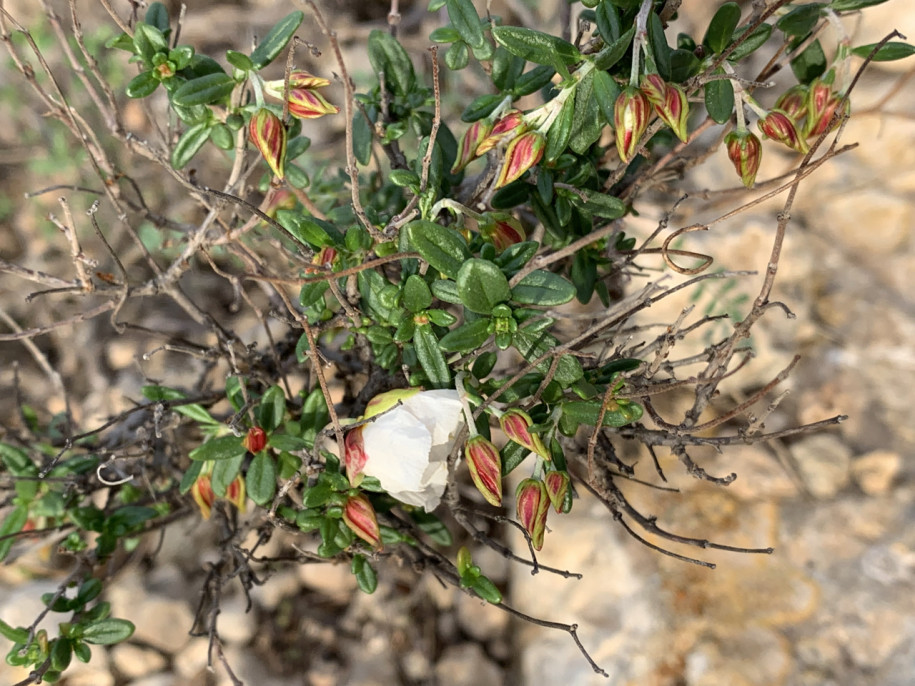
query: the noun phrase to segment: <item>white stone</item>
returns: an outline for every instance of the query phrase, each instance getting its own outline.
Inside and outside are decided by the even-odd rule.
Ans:
[[[111,649],[111,655],[112,663],[121,674],[130,679],[138,679],[162,670],[167,664],[165,659],[159,652],[130,643],[120,643]]]
[[[884,495],[889,489],[901,468],[902,458],[898,453],[884,450],[877,450],[858,457],[851,464],[852,477],[864,493],[873,496]]]
[[[825,433],[806,437],[791,447],[791,452],[799,472],[811,494],[819,499],[827,499],[833,497],[848,484],[850,478],[851,452],[850,448],[834,435]]]
[[[472,643],[466,643],[446,648],[435,667],[435,672],[439,683],[451,686],[501,686],[504,682],[504,676],[501,669],[489,659],[478,644]]]

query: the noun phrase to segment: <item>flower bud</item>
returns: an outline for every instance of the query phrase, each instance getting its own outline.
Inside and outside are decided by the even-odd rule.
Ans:
[[[465,447],[465,457],[473,482],[488,503],[497,507],[501,505],[502,493],[501,457],[497,448],[489,441],[479,434],[468,440]]]
[[[515,244],[520,243],[526,240],[526,234],[519,220],[507,213],[501,212],[487,214],[486,218],[491,221],[480,222],[480,231],[484,238],[491,243],[500,252]]]
[[[511,110],[496,121],[488,135],[480,141],[476,149],[476,156],[480,156],[494,148],[501,142],[506,139],[517,136],[525,131],[527,126],[522,113],[518,110]]]
[[[211,515],[211,511],[216,499],[215,494],[212,489],[211,481],[211,477],[209,473],[201,473],[193,483],[190,490],[192,496],[199,508],[204,519],[209,519]]]
[[[244,513],[246,509],[246,487],[244,478],[240,474],[227,486],[225,498],[237,508],[240,513]]]
[[[499,419],[500,426],[508,438],[549,461],[551,457],[538,434],[529,432],[529,428],[534,422],[526,412],[516,408],[508,409]]]
[[[266,447],[267,439],[266,434],[262,428],[256,426],[250,428],[246,436],[243,441],[243,444],[246,450],[254,454],[258,453]]]
[[[647,98],[661,119],[675,134],[683,142],[688,141],[688,132],[686,127],[688,114],[688,103],[685,93],[680,86],[666,83],[658,74],[647,74],[642,78],[641,91]]]
[[[794,120],[784,112],[779,110],[772,110],[762,119],[758,123],[759,128],[767,138],[781,142],[793,150],[805,154],[809,151],[805,140],[801,135]]]
[[[495,184],[495,188],[500,188],[518,179],[528,170],[541,160],[546,146],[546,142],[543,136],[537,132],[531,131],[514,138],[507,147],[503,164]]]
[[[380,530],[374,509],[367,497],[361,494],[348,496],[345,504],[342,517],[345,524],[359,537],[378,550],[382,547]]]
[[[761,143],[758,137],[750,131],[731,131],[725,138],[725,143],[728,155],[743,184],[748,188],[752,187],[761,162]]]
[[[518,520],[530,536],[532,546],[538,551],[543,547],[546,520],[550,501],[543,482],[532,479],[524,479],[518,486],[516,493],[516,501]]]
[[[290,90],[288,100],[288,108],[291,115],[301,119],[313,119],[321,117],[328,114],[335,114],[339,112],[339,108],[331,104],[320,94],[316,91],[305,88],[296,88]]]
[[[297,201],[296,196],[290,191],[286,189],[271,189],[273,194],[269,196],[269,203],[264,209],[264,213],[275,220],[279,210],[291,210],[295,208]]]
[[[810,86],[807,103],[807,109],[808,115],[806,137],[816,137],[833,129],[838,125],[839,119],[832,121],[843,98],[832,90],[831,86],[817,79]],[[850,110],[850,102],[846,99],[843,108],[846,115]]]
[[[651,104],[645,94],[634,88],[626,88],[617,99],[614,106],[614,122],[617,150],[622,162],[628,162],[634,157],[640,141],[648,126],[651,108]]]
[[[544,483],[550,502],[557,513],[562,512],[565,499],[569,488],[570,480],[568,474],[564,471],[548,471],[544,477]]]
[[[363,426],[359,426],[347,432],[344,439],[344,463],[350,484],[354,487],[361,483],[363,477],[362,473],[367,459],[367,455],[365,451],[363,437]]]
[[[331,84],[328,79],[315,76],[303,70],[295,70],[290,73],[289,80],[289,89],[313,89],[325,87]],[[282,100],[285,88],[285,83],[284,79],[265,81],[264,86],[265,92]]]
[[[331,246],[323,246],[320,251],[315,254],[312,260],[312,264],[331,270],[337,259],[337,250]]]
[[[450,173],[458,173],[468,164],[474,159],[480,155],[478,148],[482,142],[490,135],[493,127],[492,123],[487,120],[479,120],[472,123],[462,137],[460,142],[458,155],[452,168]]]
[[[775,109],[783,111],[795,122],[799,122],[804,118],[807,113],[808,87],[803,85],[796,85],[784,92],[777,100],[775,104]]]
[[[252,116],[249,128],[249,137],[258,149],[276,176],[281,179],[284,177],[284,169],[287,139],[287,133],[280,118],[267,109],[260,109]]]

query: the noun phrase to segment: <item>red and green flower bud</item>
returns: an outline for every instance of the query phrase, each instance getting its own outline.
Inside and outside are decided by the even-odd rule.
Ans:
[[[315,76],[303,70],[295,70],[290,73],[289,82],[289,89],[313,89],[325,87],[331,84],[328,79]],[[285,87],[285,83],[284,79],[265,81],[264,86],[265,92],[279,99],[283,98]]]
[[[487,214],[489,221],[480,223],[480,231],[484,238],[491,243],[500,253],[511,246],[526,240],[526,234],[519,220],[507,213],[499,213]]]
[[[805,139],[800,133],[794,120],[784,112],[779,110],[772,110],[764,118],[759,120],[758,125],[760,130],[767,138],[778,141],[798,152],[806,154],[808,149]]]
[[[725,144],[728,155],[743,184],[749,189],[753,186],[760,165],[762,149],[760,139],[748,130],[730,132],[725,138]]]
[[[363,437],[363,427],[357,427],[347,432],[344,441],[344,463],[350,484],[354,487],[361,483],[363,477],[362,472],[367,460],[367,455],[365,451]]]
[[[796,85],[784,92],[777,100],[775,104],[775,109],[783,111],[795,122],[799,122],[804,118],[807,113],[808,101],[808,87],[804,85]]]
[[[506,150],[503,164],[495,184],[495,188],[500,188],[516,180],[541,160],[546,146],[546,141],[542,135],[533,131],[522,134],[511,141]]]
[[[284,177],[284,172],[287,138],[287,132],[280,118],[268,109],[261,109],[252,116],[249,128],[249,135],[250,139],[258,149],[276,176],[281,179]]]
[[[258,453],[266,447],[267,441],[267,437],[265,432],[262,428],[254,426],[250,428],[243,441],[243,444],[246,450],[254,454]]]
[[[216,499],[215,494],[212,489],[211,478],[210,473],[201,473],[193,483],[190,490],[192,497],[200,510],[204,519],[210,519],[212,508]]]
[[[839,117],[834,118],[843,98],[832,90],[831,86],[817,79],[810,87],[807,103],[807,137],[816,137],[831,130],[839,124]],[[850,110],[850,102],[846,99],[843,108],[846,115]]]
[[[533,479],[525,479],[518,486],[516,493],[516,502],[518,521],[530,535],[532,547],[539,551],[543,546],[546,522],[550,501],[544,483]]]
[[[288,101],[288,108],[291,115],[301,119],[315,119],[330,114],[335,114],[339,112],[339,108],[327,101],[324,97],[314,90],[305,88],[290,89]]]
[[[312,258],[312,264],[331,270],[337,259],[337,250],[331,246],[325,246]]]
[[[476,435],[468,440],[465,447],[465,458],[474,484],[487,502],[497,507],[501,505],[502,492],[501,456],[496,446],[481,435]]]
[[[556,512],[558,513],[563,511],[564,502],[570,485],[570,479],[568,475],[565,471],[548,471],[544,477],[544,482],[549,499]]]
[[[484,154],[495,147],[504,140],[518,136],[526,130],[527,126],[521,111],[517,110],[511,110],[496,121],[488,135],[480,141],[476,149],[476,156],[480,156]]]
[[[291,191],[284,189],[272,189],[273,191],[268,204],[264,211],[271,218],[275,219],[279,210],[290,210],[295,208],[297,201],[296,197]]]
[[[461,139],[457,158],[451,170],[452,173],[457,173],[466,167],[470,162],[481,154],[477,151],[481,143],[488,138],[492,130],[493,126],[491,122],[487,120],[479,120],[472,123]]]
[[[641,85],[641,91],[652,105],[660,118],[675,134],[683,142],[688,141],[688,132],[686,127],[688,115],[688,103],[685,93],[680,86],[666,83],[658,74],[646,74],[643,78]]]
[[[344,506],[342,518],[345,524],[360,538],[376,549],[382,548],[380,529],[374,509],[367,497],[361,494],[356,494],[348,497]]]
[[[628,162],[634,157],[639,146],[640,141],[648,126],[651,110],[651,104],[643,92],[634,88],[626,88],[617,99],[614,106],[614,121],[616,144],[619,156],[623,162]]]
[[[225,498],[237,508],[240,513],[244,513],[246,509],[246,487],[244,478],[240,474],[227,486]]]
[[[550,455],[538,434],[530,432],[529,429],[533,422],[530,416],[525,412],[516,408],[508,409],[499,419],[500,426],[508,438],[540,456],[546,460],[550,460]]]

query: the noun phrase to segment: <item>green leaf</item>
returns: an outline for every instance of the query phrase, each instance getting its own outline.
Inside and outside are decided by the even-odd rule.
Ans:
[[[210,132],[209,123],[205,122],[193,126],[186,130],[179,139],[171,154],[171,163],[174,169],[179,170],[185,166],[208,140]]]
[[[309,448],[308,442],[302,438],[294,435],[273,433],[269,436],[268,443],[269,446],[281,451],[298,451],[305,450]]]
[[[209,130],[209,137],[217,147],[223,150],[229,150],[233,149],[235,142],[235,138],[229,127],[224,124],[219,123],[215,123]]]
[[[400,43],[387,32],[376,29],[369,34],[368,49],[369,59],[375,72],[384,74],[386,87],[399,95],[405,95],[413,89],[416,80],[414,68],[408,54]]]
[[[739,5],[734,2],[728,2],[721,5],[711,20],[703,41],[714,53],[721,53],[729,44],[740,19],[741,13]]]
[[[477,258],[470,258],[460,268],[456,280],[462,304],[468,309],[479,314],[490,314],[496,305],[509,301],[512,295],[507,279],[501,270],[496,265],[489,261]]]
[[[513,54],[533,63],[552,66],[565,78],[569,78],[567,66],[577,63],[582,60],[582,55],[574,45],[558,37],[527,28],[507,26],[492,26],[491,32],[495,40]]]
[[[513,96],[520,97],[534,93],[547,85],[551,82],[553,76],[556,72],[556,68],[541,65],[527,72],[518,78],[511,92]]]
[[[453,304],[460,304],[460,296],[455,282],[450,280],[440,279],[432,283],[431,288],[433,295],[439,300]]]
[[[0,460],[10,473],[14,476],[37,476],[38,472],[38,468],[32,461],[24,450],[8,444],[0,442]]]
[[[246,450],[242,444],[242,438],[231,435],[211,439],[189,452],[189,456],[191,460],[225,460],[245,455]]]
[[[285,416],[286,400],[283,389],[277,385],[273,385],[265,392],[260,401],[258,414],[261,428],[269,433],[273,431],[281,425]]]
[[[520,328],[513,335],[512,342],[525,359],[531,362],[551,352],[557,346],[558,341],[548,334],[532,331],[528,328]],[[575,357],[564,353],[559,360],[554,378],[561,386],[566,387],[579,379],[583,376],[583,371],[579,362]],[[552,356],[548,356],[536,365],[536,369],[543,374],[549,373],[552,362]]]
[[[548,306],[555,306],[568,302],[575,296],[576,290],[572,284],[560,275],[544,270],[538,269],[525,276],[512,290],[512,299],[518,303]]]
[[[323,246],[342,245],[344,241],[344,235],[331,223],[314,217],[308,216],[297,210],[278,210],[276,217],[278,222],[294,237],[302,243],[316,250],[320,250]]]
[[[224,497],[229,486],[239,474],[243,462],[245,458],[245,454],[241,454],[222,460],[216,462],[211,473],[211,485],[215,494],[220,497]]]
[[[453,544],[453,538],[449,530],[441,520],[435,515],[420,509],[414,509],[409,512],[410,517],[415,521],[419,529],[429,536],[432,541],[440,546],[447,547]]]
[[[882,4],[888,0],[832,0],[829,7],[836,12],[853,11],[867,7]]]
[[[408,277],[403,290],[403,305],[411,312],[415,314],[430,307],[433,299],[431,291],[421,276],[414,274]]]
[[[407,224],[404,228],[404,233],[408,246],[417,252],[434,268],[452,279],[456,278],[461,267],[470,256],[466,242],[462,235],[452,228],[443,226],[427,220],[416,220]]]
[[[563,415],[575,422],[594,427],[599,418],[602,403],[599,399],[589,401],[568,401],[561,403]],[[636,403],[619,401],[617,408],[608,409],[604,414],[602,426],[618,428],[639,420],[643,413],[642,407]]]
[[[139,74],[131,79],[127,85],[125,90],[128,97],[135,98],[143,98],[149,96],[158,88],[160,81],[154,77],[152,72],[146,71]]]
[[[202,424],[215,425],[220,424],[204,407],[195,403],[186,405],[179,405],[172,408],[175,412],[188,417]]]
[[[371,153],[373,137],[373,132],[366,118],[360,110],[356,109],[354,113],[352,122],[353,134],[353,150],[358,162],[363,165],[367,165],[371,158]]]
[[[525,241],[510,246],[494,259],[494,263],[507,275],[512,275],[533,258],[539,248],[539,243],[532,241]]]
[[[502,475],[506,476],[524,461],[532,452],[523,446],[513,441],[508,441],[500,452],[502,460]]]
[[[463,69],[469,64],[470,54],[470,49],[467,43],[462,40],[454,43],[447,50],[444,57],[446,66],[453,71],[458,71]]]
[[[495,110],[498,105],[502,102],[503,98],[502,94],[484,94],[473,100],[464,110],[461,115],[461,120],[468,123],[476,121],[487,116]]]
[[[603,71],[610,68],[618,63],[619,61],[628,51],[635,33],[635,27],[633,26],[620,37],[612,43],[606,46],[594,56],[594,62],[595,68],[599,71]]]
[[[15,643],[27,643],[29,636],[29,631],[23,628],[15,628],[0,619],[0,635]]]
[[[28,509],[24,506],[19,506],[12,509],[0,525],[0,561],[5,559],[16,540],[15,534],[21,531],[28,519]]]
[[[733,87],[729,79],[724,78],[711,81],[705,84],[705,104],[709,115],[716,123],[723,124],[729,120],[734,111],[734,92]],[[718,73],[723,74],[720,70]]]
[[[822,3],[813,3],[798,6],[783,16],[779,18],[775,25],[780,30],[790,36],[802,38],[810,34],[823,12],[826,5]]]
[[[254,71],[256,68],[251,58],[246,54],[233,50],[226,50],[226,59],[232,66],[242,71]]]
[[[604,117],[608,122],[612,122],[614,117],[613,111],[615,103],[620,94],[620,88],[611,76],[605,71],[596,71],[594,74],[592,92],[598,106]]]
[[[815,40],[807,46],[807,48],[791,61],[791,68],[798,81],[803,84],[809,84],[815,79],[823,75],[827,68],[827,60],[819,40]]]
[[[474,48],[482,48],[485,40],[480,19],[471,0],[447,0],[446,5],[450,22],[465,42]]]
[[[563,195],[569,198],[573,204],[589,215],[596,216],[612,220],[624,216],[626,212],[626,204],[616,197],[599,191],[587,189],[581,189],[574,191],[564,191]]]
[[[548,131],[547,142],[543,157],[547,163],[552,163],[565,151],[571,138],[575,111],[575,97],[567,97],[563,104],[559,114]]]
[[[484,318],[465,323],[461,326],[451,331],[439,340],[439,347],[446,352],[469,352],[482,346],[491,335],[489,318]]]
[[[66,638],[61,637],[53,640],[49,647],[49,655],[52,669],[56,671],[63,671],[68,667],[72,658],[72,645],[70,640]]]
[[[261,451],[255,455],[248,469],[246,476],[246,491],[255,503],[261,506],[265,506],[272,501],[276,488],[276,464],[272,456],[266,451]]]
[[[144,20],[145,23],[156,28],[164,34],[169,28],[169,20],[168,11],[165,5],[160,2],[152,2],[148,8]]]
[[[522,75],[525,64],[525,60],[509,53],[506,49],[500,46],[494,52],[491,76],[494,85],[501,91],[507,91],[513,88],[518,78]]]
[[[604,124],[601,110],[596,99],[593,95],[594,76],[596,72],[591,70],[579,83],[576,89],[571,138],[568,146],[577,154],[582,155],[594,143],[600,138]]]
[[[435,29],[430,33],[429,38],[431,42],[444,44],[456,42],[461,39],[461,34],[454,28],[448,26],[446,27],[440,27]]]
[[[269,64],[278,56],[288,43],[305,17],[302,11],[294,11],[282,19],[274,26],[263,40],[251,54],[250,58],[255,68],[259,70]]]
[[[351,570],[356,579],[357,584],[362,591],[367,594],[371,594],[377,589],[377,575],[373,567],[367,561],[364,555],[360,554],[353,555],[351,566]]]
[[[502,594],[491,580],[485,576],[480,575],[470,584],[470,588],[482,599],[492,604],[500,604],[502,600]]]
[[[450,370],[445,360],[437,338],[429,324],[416,325],[413,337],[413,342],[420,365],[434,387],[447,387],[451,381]]]
[[[182,106],[204,105],[216,103],[226,98],[232,91],[236,85],[235,79],[224,73],[212,73],[186,82],[179,87],[172,96],[172,101],[176,104]]]
[[[881,47],[873,58],[874,62],[893,61],[905,58],[915,54],[915,48],[911,45],[901,42],[888,42]],[[860,57],[867,58],[878,44],[874,43],[857,47],[852,50],[852,53]]]
[[[773,26],[766,23],[762,23],[750,34],[744,39],[744,36],[749,25],[739,28],[735,31],[733,44],[734,42],[741,41],[737,47],[730,53],[728,60],[732,62],[736,62],[745,58],[767,42],[769,39],[773,30]]]
[[[81,639],[87,643],[101,645],[111,645],[128,639],[133,633],[135,629],[134,624],[127,620],[121,619],[111,618],[98,621],[82,628]]]
[[[622,34],[622,25],[620,20],[619,13],[615,6],[609,2],[601,2],[595,10],[597,27],[600,34],[606,44],[610,44],[618,40]]]
[[[133,41],[136,49],[136,53],[141,56],[146,63],[151,65],[153,57],[160,52],[166,52],[168,49],[168,44],[163,34],[159,29],[144,22],[138,22],[135,28]]]
[[[648,36],[656,66],[658,73],[665,81],[669,81],[671,77],[670,47],[667,43],[666,38],[661,20],[657,13],[650,12],[648,22]]]

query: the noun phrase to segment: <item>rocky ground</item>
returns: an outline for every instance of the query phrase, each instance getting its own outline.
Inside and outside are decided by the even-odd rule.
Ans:
[[[731,487],[714,487],[691,479],[668,455],[658,455],[676,493],[662,493],[631,483],[626,495],[668,529],[736,546],[776,549],[771,556],[677,549],[717,564],[713,571],[655,553],[626,535],[601,505],[584,493],[569,516],[552,519],[542,563],[583,575],[579,580],[529,570],[482,550],[474,559],[504,588],[513,607],[549,620],[578,623],[581,642],[611,678],[594,675],[567,633],[521,622],[424,577],[418,584],[409,570],[390,570],[375,596],[360,595],[346,567],[309,565],[277,570],[267,583],[254,589],[251,612],[240,593],[223,602],[220,626],[227,661],[244,684],[381,686],[390,684],[624,686],[908,686],[915,675],[915,432],[911,420],[915,388],[915,300],[911,297],[915,267],[915,90],[903,87],[887,105],[880,103],[912,61],[874,66],[857,91],[856,111],[842,138],[860,145],[821,169],[801,186],[775,291],[797,318],[771,313],[754,335],[753,383],[763,385],[799,352],[803,358],[785,385],[791,391],[767,422],[770,430],[847,413],[848,420],[831,430],[789,441],[693,455],[710,473],[739,475]],[[108,595],[116,614],[136,621],[135,638],[70,671],[67,686],[166,686],[232,683],[224,669],[207,670],[208,638],[189,636],[213,528],[185,521],[148,546],[152,563],[131,565]],[[692,247],[715,255],[718,267],[763,271],[782,198],[775,198],[690,240]],[[42,566],[45,552],[36,547],[17,569],[0,568],[0,617],[12,624],[29,624],[39,611],[39,595],[57,586]],[[723,151],[692,176],[693,198],[680,207],[671,225],[685,225],[715,217],[720,206],[701,200],[701,190],[734,185]],[[891,27],[915,38],[915,24],[906,0],[892,0],[868,11],[854,42],[875,42]],[[697,306],[755,296],[761,277],[741,279],[727,292],[708,291]],[[136,350],[125,344],[107,349],[107,363],[120,383],[133,367]],[[760,179],[789,170],[794,159],[768,148]],[[662,211],[648,207],[635,230],[649,232]],[[14,683],[25,675],[0,664],[0,683]],[[673,321],[686,299],[652,316]],[[651,478],[651,459],[642,459],[635,475]],[[94,392],[108,398],[120,392],[114,382]],[[289,542],[272,540],[273,553]]]

